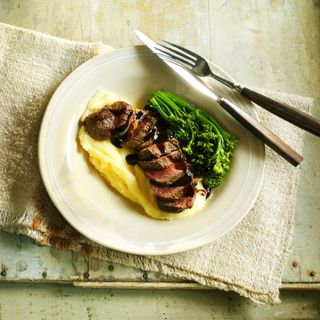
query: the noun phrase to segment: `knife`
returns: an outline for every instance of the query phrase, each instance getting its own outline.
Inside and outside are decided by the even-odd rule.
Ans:
[[[216,94],[212,88],[207,86],[201,79],[177,63],[175,63],[172,57],[165,55],[161,49],[161,46],[152,40],[140,31],[136,30],[136,34],[143,43],[183,79],[194,88],[211,99],[216,102],[227,112],[232,116],[241,124],[267,145],[290,163],[295,166],[299,165],[304,158],[294,150],[270,130],[263,126],[260,122],[253,118],[229,100]]]

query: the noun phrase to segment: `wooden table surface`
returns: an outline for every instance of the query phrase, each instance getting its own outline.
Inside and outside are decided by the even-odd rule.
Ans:
[[[311,0],[263,0],[231,1],[224,0],[154,1],[53,0],[49,1],[33,0],[0,0],[0,21],[11,24],[40,31],[72,40],[101,41],[116,48],[130,46],[139,43],[134,34],[134,29],[140,29],[154,38],[163,38],[177,42],[204,55],[219,65],[241,82],[253,86],[313,97],[318,107],[320,99],[320,2]],[[0,319],[70,319],[76,315],[78,319],[131,319],[182,319],[187,318],[194,319],[255,319],[320,318],[320,293],[316,291],[282,291],[282,304],[266,308],[262,308],[236,294],[217,291],[193,290],[172,290],[80,289],[64,284],[48,284],[60,282],[69,283],[86,280],[88,276],[99,283],[104,282],[112,283],[121,281],[122,286],[127,286],[126,282],[146,283],[173,282],[160,274],[147,273],[118,265],[113,265],[94,259],[88,259],[79,254],[37,246],[25,237],[0,232],[0,262],[2,266],[0,281]],[[291,254],[288,259],[283,278],[283,287],[319,288],[320,280],[320,196],[320,140],[306,133],[304,152],[305,159],[300,168],[300,179]],[[320,119],[319,106],[314,115]],[[30,281],[42,283],[29,285]]]

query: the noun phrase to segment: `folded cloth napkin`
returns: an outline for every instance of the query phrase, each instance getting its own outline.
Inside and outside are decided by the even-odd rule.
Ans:
[[[292,228],[298,179],[298,169],[293,167],[274,153],[267,149],[266,156],[265,177],[261,192],[253,208],[238,226],[224,236],[203,247],[182,253],[165,256],[150,257],[134,255],[115,251],[101,246],[87,239],[72,228],[63,218],[51,202],[42,183],[39,172],[37,156],[37,140],[42,117],[51,96],[63,79],[78,66],[100,52],[111,48],[99,43],[93,44],[68,41],[0,23],[0,108],[1,112],[0,123],[0,229],[27,235],[41,244],[80,252],[86,255],[146,270],[161,272],[167,275],[195,281],[204,285],[211,286],[226,290],[233,290],[256,301],[267,303],[279,302],[279,289],[283,269],[287,255]],[[303,131],[259,109],[259,115],[263,123],[274,131],[300,153],[303,146]],[[261,91],[305,111],[311,109],[313,99],[267,91]]]

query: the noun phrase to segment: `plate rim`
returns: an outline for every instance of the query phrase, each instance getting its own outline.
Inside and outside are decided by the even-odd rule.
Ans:
[[[265,147],[263,143],[259,141],[260,146],[258,147],[260,150],[262,158],[262,163],[260,171],[260,178],[256,183],[254,195],[249,203],[247,202],[247,208],[239,220],[228,228],[218,237],[211,239],[207,239],[207,237],[187,245],[180,245],[179,249],[175,246],[165,250],[159,251],[154,249],[153,247],[143,251],[132,248],[127,249],[120,246],[105,243],[87,232],[82,226],[76,225],[72,219],[68,215],[63,212],[64,211],[54,192],[50,186],[51,182],[45,160],[46,156],[46,139],[44,139],[48,126],[50,111],[55,104],[55,100],[59,98],[60,92],[69,82],[80,73],[84,71],[98,60],[103,59],[105,56],[114,55],[127,51],[135,54],[144,53],[151,56],[154,55],[148,48],[142,45],[131,46],[104,52],[86,61],[75,69],[62,81],[53,94],[47,106],[40,127],[38,139],[38,162],[42,180],[50,198],[59,212],[67,221],[73,227],[85,237],[105,247],[123,252],[134,254],[155,256],[160,255],[173,254],[197,248],[223,236],[239,224],[251,209],[256,201],[261,189],[264,180],[265,162]],[[209,60],[210,65],[212,66],[230,79],[234,81],[230,75],[224,70]],[[252,105],[252,115],[259,120],[255,107],[249,100],[241,96],[248,103]]]

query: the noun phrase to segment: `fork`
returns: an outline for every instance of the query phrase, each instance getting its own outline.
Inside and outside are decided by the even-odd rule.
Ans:
[[[242,85],[229,80],[222,77],[213,71],[210,67],[206,59],[199,55],[181,46],[165,40],[161,40],[157,49],[174,60],[177,61],[185,67],[192,71],[196,75],[201,78],[211,77],[230,88],[236,90],[244,96],[270,112],[291,123],[319,137],[320,137],[320,121],[305,113],[285,103],[276,100],[261,94]]]
[[[215,93],[215,91],[193,73],[189,72],[193,79],[200,81],[196,84],[188,77],[188,83],[195,87],[204,94],[216,102],[228,113],[242,125],[268,146],[276,152],[290,163],[295,166],[299,165],[303,159],[303,157],[288,145],[270,130],[262,125],[259,121],[252,117],[237,106],[227,99]],[[166,54],[163,54],[163,50],[161,50],[161,45],[157,44],[140,31],[136,30],[137,35],[148,47],[154,53],[176,71],[180,76],[186,80],[185,75],[180,74],[172,65],[177,65],[177,61]],[[187,69],[182,66],[183,70],[188,70]],[[168,64],[168,62],[172,62],[173,64]]]

